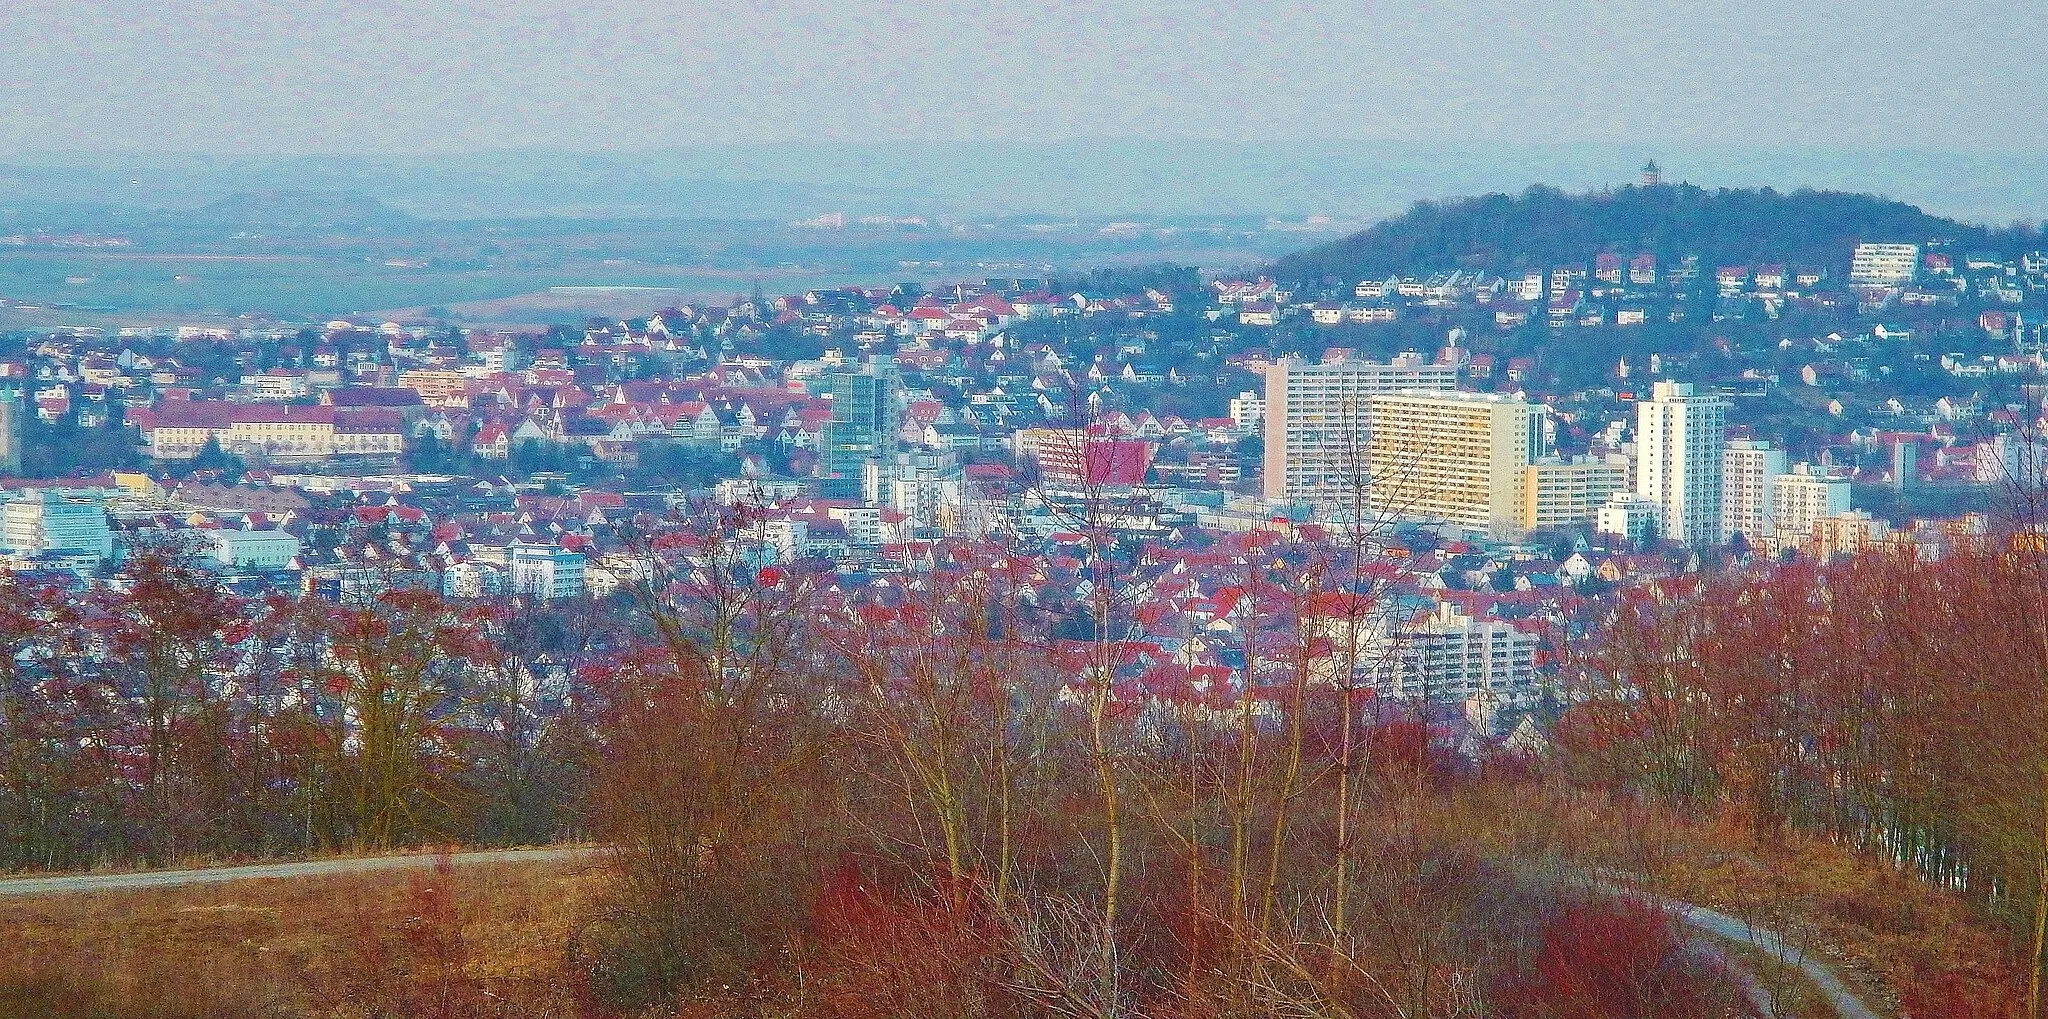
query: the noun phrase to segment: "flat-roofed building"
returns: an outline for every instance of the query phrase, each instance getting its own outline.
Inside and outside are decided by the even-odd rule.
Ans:
[[[1882,545],[1890,539],[1891,531],[1888,522],[1865,511],[1851,511],[1815,518],[1805,536],[1803,549],[1814,557],[1824,561],[1838,556],[1853,555],[1866,549]]]
[[[1375,512],[1383,515],[1451,524],[1499,538],[1520,534],[1524,469],[1543,453],[1543,407],[1502,395],[1454,392],[1416,392],[1370,396],[1366,463],[1370,482],[1367,499]]]
[[[1786,452],[1766,441],[1750,439],[1731,439],[1725,445],[1722,454],[1722,540],[1731,540],[1738,534],[1750,543],[1765,543],[1775,539],[1776,529],[1772,522],[1773,490],[1775,480],[1786,472]]]
[[[1373,689],[1381,697],[1448,704],[1486,697],[1496,703],[1523,704],[1532,701],[1537,691],[1535,658],[1538,641],[1534,634],[1498,618],[1472,616],[1453,603],[1439,602],[1429,609],[1404,610],[1394,614],[1367,609],[1350,595],[1334,595],[1311,602],[1305,621],[1317,638],[1313,643],[1323,656],[1311,663],[1311,669],[1325,681],[1336,681],[1346,669],[1352,671],[1350,682]]]
[[[1012,450],[1020,462],[1036,463],[1042,481],[1049,487],[1061,490],[1092,488],[1125,489],[1143,484],[1157,447],[1148,440],[1111,435],[1099,427],[1082,428],[1037,427],[1017,430],[1012,439]]]
[[[512,546],[510,553],[510,578],[513,592],[543,600],[553,600],[578,597],[585,592],[585,555],[545,544],[520,544]]]
[[[0,507],[0,543],[9,555],[19,560],[60,559],[92,568],[114,557],[114,543],[106,507],[89,499],[72,498],[55,489],[29,490],[24,497]]]
[[[1654,501],[1633,492],[1624,491],[1615,493],[1597,510],[1595,529],[1596,533],[1621,538],[1634,545],[1640,546],[1656,535],[1659,521],[1659,507]]]
[[[1818,521],[1847,514],[1851,508],[1852,485],[1848,478],[1802,462],[1776,479],[1772,487],[1772,504],[1773,544],[1779,547],[1798,544],[1811,536]]]
[[[1638,404],[1636,493],[1658,505],[1660,534],[1666,538],[1695,548],[1721,543],[1723,492],[1722,459],[1728,402],[1716,395],[1695,393],[1693,384],[1658,380],[1652,387],[1651,398]]]
[[[1523,468],[1519,525],[1523,531],[1551,528],[1585,527],[1594,524],[1599,510],[1614,493],[1625,490],[1628,483],[1627,464],[1602,458],[1580,457],[1569,460],[1544,458]]]
[[[1865,243],[1855,246],[1848,280],[1853,284],[1896,286],[1912,281],[1919,270],[1920,246],[1916,244],[1890,243]]]
[[[283,570],[300,554],[301,542],[297,537],[283,530],[265,529],[261,530],[223,530],[211,532],[210,536],[214,546],[215,557],[222,565],[235,568],[270,570]]]
[[[472,380],[461,372],[442,369],[416,369],[399,372],[398,386],[413,390],[426,406],[461,408],[469,406],[468,388]]]
[[[1368,401],[1373,395],[1406,391],[1453,391],[1457,385],[1458,367],[1431,363],[1416,355],[1404,355],[1384,364],[1358,360],[1343,352],[1332,352],[1313,365],[1297,357],[1284,357],[1267,367],[1265,375],[1263,493],[1271,501],[1334,502],[1363,477],[1368,424]]]

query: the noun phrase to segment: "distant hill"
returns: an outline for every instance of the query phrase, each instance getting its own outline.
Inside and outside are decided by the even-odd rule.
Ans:
[[[1519,195],[1496,194],[1441,202],[1419,202],[1405,213],[1356,234],[1282,258],[1269,268],[1274,279],[1296,284],[1341,283],[1396,274],[1476,268],[1501,273],[1539,269],[1562,262],[1583,262],[1604,251],[1624,256],[1648,251],[1666,262],[1688,254],[1698,254],[1703,268],[1766,261],[1845,271],[1853,245],[1862,241],[1924,242],[1932,238],[1948,239],[1964,250],[2021,248],[2041,243],[2038,231],[2024,228],[1993,230],[1931,215],[1914,206],[1868,195],[1828,191],[1714,190],[1665,183],[1573,195],[1552,187],[1534,186]]]

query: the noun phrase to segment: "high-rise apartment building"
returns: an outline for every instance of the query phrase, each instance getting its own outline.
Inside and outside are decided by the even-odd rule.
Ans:
[[[1521,532],[1523,470],[1543,454],[1543,407],[1501,395],[1454,392],[1417,392],[1370,396],[1366,463],[1370,486],[1367,497],[1375,513],[1452,524],[1498,537],[1514,536]]]
[[[1865,243],[1857,245],[1853,252],[1849,280],[1852,284],[1897,285],[1909,282],[1917,276],[1921,248],[1915,244],[1883,243]]]
[[[1892,485],[1902,491],[1914,486],[1917,480],[1919,447],[1915,441],[1898,440],[1893,442],[1890,451]]]
[[[1722,505],[1721,540],[1726,541],[1739,534],[1750,543],[1768,542],[1776,536],[1772,516],[1773,481],[1786,472],[1786,453],[1766,441],[1749,439],[1730,439],[1722,451]]]
[[[1712,394],[1696,394],[1691,383],[1660,381],[1653,384],[1650,399],[1638,403],[1637,454],[1637,494],[1657,504],[1660,536],[1695,548],[1713,545],[1721,540],[1723,495],[1722,452],[1728,402]]]
[[[1847,514],[1851,507],[1851,481],[1847,478],[1804,463],[1793,466],[1791,471],[1777,478],[1773,488],[1772,520],[1775,530],[1772,540],[1775,547],[1795,547],[1810,540],[1818,521]]]
[[[1387,363],[1362,362],[1341,354],[1330,354],[1314,365],[1296,357],[1283,357],[1265,371],[1263,492],[1272,501],[1336,501],[1362,476],[1368,430],[1368,400],[1375,395],[1403,391],[1450,391],[1456,388],[1458,367],[1429,363],[1418,355],[1402,355]]]
[[[1601,507],[1617,492],[1627,487],[1627,464],[1603,458],[1580,457],[1571,460],[1545,459],[1523,467],[1519,528],[1525,532],[1545,528],[1574,528],[1593,524]]]

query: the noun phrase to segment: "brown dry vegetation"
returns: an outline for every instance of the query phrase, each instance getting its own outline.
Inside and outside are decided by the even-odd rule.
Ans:
[[[606,1016],[586,991],[595,957],[582,933],[609,908],[612,872],[600,864],[485,865],[451,871],[254,881],[235,884],[0,900],[0,936],[11,948],[0,968],[0,1016],[100,1017],[275,1016]],[[1836,967],[1872,1004],[1897,1009],[1902,988],[1914,1016],[1994,1015],[2010,977],[1985,962],[2002,956],[2002,941],[1956,898],[1797,834],[1778,844],[1759,844],[1733,824],[1697,823],[1662,811],[1621,815],[1599,799],[1563,790],[1506,784],[1415,791],[1416,839],[1475,857],[1573,855],[1591,866],[1647,870],[1663,891],[1787,932],[1788,938]],[[897,1004],[912,1014],[925,1004],[914,992],[933,988],[987,931],[954,928],[921,911],[877,901],[819,906],[788,970],[724,993],[699,994],[679,1006],[689,1015],[761,1014],[766,1000],[780,999],[789,1014],[845,1014],[852,1000]],[[950,947],[941,954],[898,958],[899,940]],[[859,952],[835,937],[835,925],[858,927]],[[1758,970],[1769,963],[1759,952],[1735,955]],[[1938,993],[1951,1010],[1929,1009],[1931,993]],[[1808,1004],[1788,1015],[1828,1015]],[[956,1004],[957,987],[937,999]]]
[[[1739,819],[1725,817],[1700,823],[1665,817],[1671,832],[1651,877],[1666,893],[1781,932],[1790,944],[1824,960],[1873,1007],[1890,1007],[1907,1016],[1935,1019],[1952,1016],[1991,1017],[2010,1014],[2020,1005],[2013,948],[2006,933],[1974,911],[1969,903],[1885,864],[1860,857],[1829,840],[1793,830],[1764,840],[1742,826]]]
[[[1798,563],[1699,578],[1682,587],[1631,592],[1621,600],[1583,659],[1594,696],[1567,712],[1558,728],[1573,768],[1591,785],[1633,789],[1694,817],[1716,819],[1708,850],[1662,863],[1682,895],[1731,905],[1731,912],[1802,917],[1897,989],[1900,1011],[1916,1016],[2039,1016],[2045,1011],[2038,975],[2048,947],[2048,665],[2048,562],[2024,541],[1956,552],[1936,563],[1875,553],[1818,566]]]
[[[1007,555],[848,598],[831,573],[756,568],[738,516],[645,540],[619,640],[576,661],[577,710],[534,728],[517,681],[540,656],[518,614],[468,620],[437,598],[407,593],[316,615],[308,638],[300,605],[265,605],[244,634],[191,610],[175,561],[114,602],[109,684],[65,641],[61,601],[24,596],[5,629],[38,665],[9,684],[5,835],[20,866],[55,867],[106,858],[110,836],[134,859],[416,844],[452,831],[498,840],[583,827],[614,847],[603,870],[488,869],[64,898],[0,905],[0,930],[18,946],[0,969],[0,1004],[23,1015],[510,1017],[636,1013],[789,1019],[1070,1015],[1100,1019],[1727,1019],[1752,1013],[1719,961],[1652,907],[1587,889],[1587,876],[1643,875],[1658,890],[1742,917],[1822,956],[1841,956],[1912,1019],[2011,1015],[2048,925],[2048,838],[2041,837],[2048,634],[1956,668],[1928,648],[1987,647],[2048,610],[1979,581],[2010,562],[1851,564],[1823,574],[1790,567],[1629,594],[1573,662],[1584,698],[1564,715],[1549,759],[1507,743],[1463,739],[1424,703],[1369,697],[1369,629],[1386,593],[1363,534],[1341,545],[1263,532],[1239,539],[1226,611],[1246,659],[1233,685],[1146,657],[1130,640],[1140,590],[1172,577],[1166,551],[1122,546],[1108,527],[1082,517],[1072,583],[1026,598],[1045,562]],[[257,679],[291,674],[334,712],[233,711],[215,668],[262,636]]]
[[[588,864],[544,863],[312,878],[261,880],[177,889],[109,892],[0,900],[0,1017],[183,1019],[187,1017],[552,1016],[580,1015],[576,933],[602,877]]]

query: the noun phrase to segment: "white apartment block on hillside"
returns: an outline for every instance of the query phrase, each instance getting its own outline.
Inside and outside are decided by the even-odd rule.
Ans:
[[[1920,245],[1893,243],[1863,243],[1854,248],[1849,277],[1851,284],[1892,286],[1904,284],[1914,279],[1918,272],[1920,253]]]

